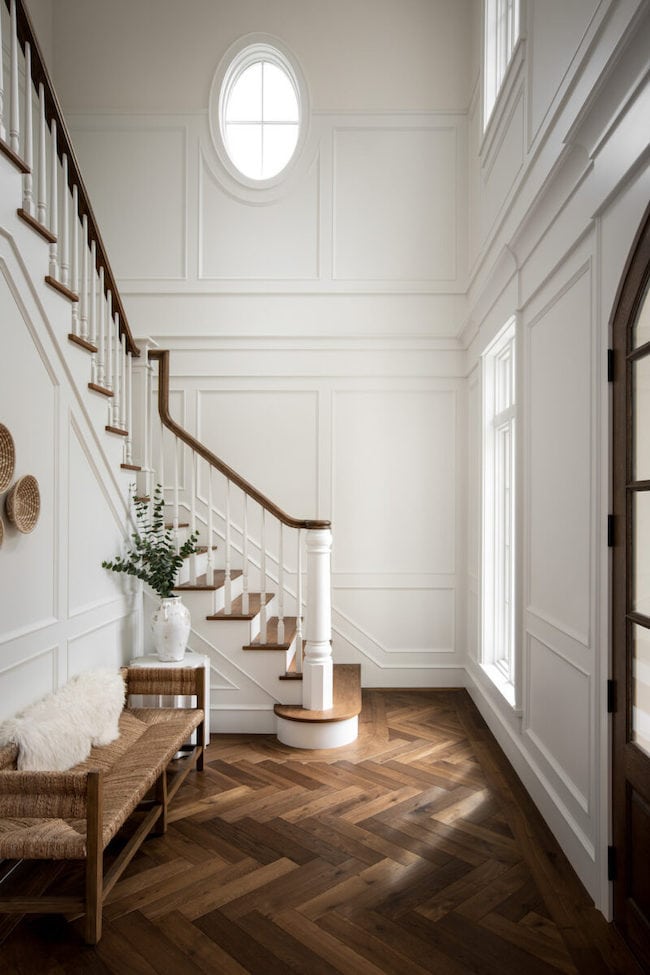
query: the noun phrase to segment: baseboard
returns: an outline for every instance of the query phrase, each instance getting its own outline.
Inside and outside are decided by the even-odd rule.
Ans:
[[[230,708],[210,707],[210,726],[211,734],[276,734],[276,719],[272,703],[269,708]]]

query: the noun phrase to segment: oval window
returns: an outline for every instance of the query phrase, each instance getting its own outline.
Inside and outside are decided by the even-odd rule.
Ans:
[[[301,119],[300,88],[294,71],[286,58],[280,51],[266,44],[256,44],[243,49],[227,69],[222,83],[219,104],[220,135],[230,161],[240,175],[257,182],[269,180],[281,173],[293,158],[299,139]]]

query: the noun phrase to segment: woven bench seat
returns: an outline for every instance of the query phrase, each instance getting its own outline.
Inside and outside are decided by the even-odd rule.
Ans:
[[[119,737],[110,744],[93,748],[87,759],[65,772],[17,771],[17,747],[0,747],[0,859],[87,860],[86,897],[79,900],[86,915],[86,942],[95,944],[101,935],[102,902],[146,836],[156,827],[156,833],[165,832],[168,804],[189,771],[203,766],[204,702],[203,669],[174,670],[135,668],[124,671],[128,699],[129,694],[193,695],[198,699],[196,708],[125,708],[119,718]],[[144,820],[103,881],[103,851],[151,790],[155,794]],[[0,912],[56,911],[56,898],[16,898],[0,896]],[[181,761],[169,788],[167,772],[170,763],[196,730],[198,742]],[[69,914],[70,898],[64,900]]]

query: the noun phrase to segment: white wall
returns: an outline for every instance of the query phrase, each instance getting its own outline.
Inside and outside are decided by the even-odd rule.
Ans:
[[[106,403],[93,403],[86,387],[88,375],[87,354],[67,343],[70,313],[68,302],[46,286],[47,244],[16,217],[16,208],[21,202],[21,178],[4,156],[0,160],[0,311],[2,350],[0,357],[1,422],[11,430],[16,449],[15,479],[30,472],[39,480],[41,515],[32,534],[21,535],[1,510],[6,530],[0,553],[0,720],[65,682],[69,676],[89,669],[118,666],[135,654],[139,623],[136,598],[101,567],[101,560],[119,553],[125,520],[127,477],[120,469],[121,444],[111,444],[103,428],[106,421]]]
[[[176,4],[145,1],[112,5],[66,2],[57,5],[55,52],[57,83],[112,262],[122,286],[131,327],[174,351],[171,366],[185,420],[218,454],[293,514],[333,518],[334,528],[334,659],[361,661],[367,685],[463,683],[463,499],[464,357],[455,337],[465,319],[466,253],[466,108],[470,95],[471,3],[447,0],[342,4],[233,2]],[[221,165],[210,133],[209,96],[215,70],[232,42],[252,30],[277,35],[297,56],[309,86],[312,111],[304,154],[284,186],[256,195],[237,186]]]
[[[536,0],[527,4],[526,38],[515,57],[497,113],[483,136],[477,87],[469,118],[471,206],[469,316],[464,336],[468,344],[469,389],[468,670],[472,694],[599,907],[610,908],[605,855],[609,832],[608,731],[604,688],[609,671],[608,562],[606,527],[609,499],[609,389],[606,379],[608,324],[624,263],[650,195],[647,155],[649,4],[594,2],[550,4]],[[518,313],[522,382],[520,388],[521,456],[518,519],[521,547],[518,576],[520,613],[517,707],[511,708],[480,668],[480,354],[511,314]]]

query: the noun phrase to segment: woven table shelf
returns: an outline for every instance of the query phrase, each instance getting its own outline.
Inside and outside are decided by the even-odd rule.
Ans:
[[[27,475],[18,479],[9,492],[5,500],[5,507],[8,519],[13,523],[18,531],[22,533],[30,533],[36,525],[40,512],[40,494],[37,479],[32,475]]]
[[[9,430],[4,424],[0,424],[0,493],[7,489],[13,478],[15,466],[15,447],[12,435]]]

